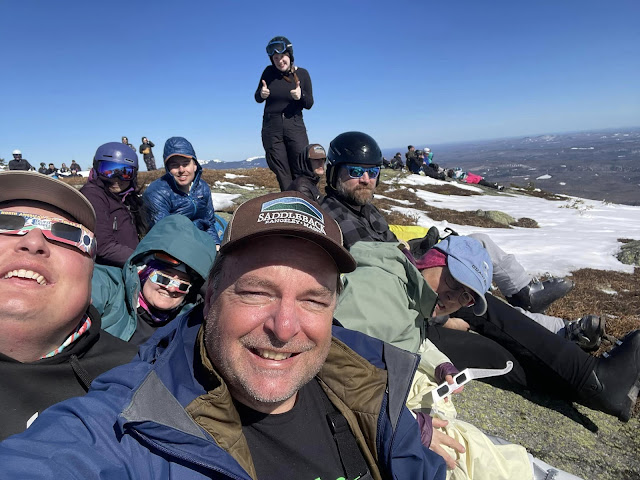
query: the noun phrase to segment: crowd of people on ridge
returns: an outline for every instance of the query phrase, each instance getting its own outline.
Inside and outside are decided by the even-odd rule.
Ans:
[[[573,321],[543,315],[550,304],[572,291],[572,280],[552,277],[542,281],[530,277],[514,256],[502,251],[487,235],[444,235],[433,227],[417,238],[404,238],[371,202],[385,163],[378,143],[366,133],[351,131],[336,136],[327,147],[309,143],[301,112],[314,105],[309,72],[293,65],[293,46],[286,37],[274,37],[266,47],[271,63],[262,74],[254,99],[265,104],[262,137],[268,164],[277,177],[281,192],[258,196],[239,205],[228,224],[217,216],[193,145],[184,137],[169,137],[163,149],[164,174],[143,190],[138,183],[139,157],[127,137],[98,146],[86,184],[79,191],[49,174],[41,175],[14,151],[14,168],[0,174],[0,326],[0,368],[4,374],[0,436],[0,478],[330,478],[367,479],[400,478],[439,479],[578,478],[535,459],[521,447],[486,434],[456,418],[451,401],[435,400],[433,390],[458,393],[459,372],[470,367],[510,371],[482,380],[501,388],[540,391],[629,421],[640,388],[640,329],[629,334],[604,358],[587,354],[599,345],[605,330],[604,320],[593,314]],[[154,144],[144,137],[140,149],[148,169],[155,168]],[[434,169],[430,150],[417,170]],[[509,303],[488,292],[494,282]],[[317,187],[321,179],[327,180],[324,193]],[[417,164],[409,147],[412,173]]]

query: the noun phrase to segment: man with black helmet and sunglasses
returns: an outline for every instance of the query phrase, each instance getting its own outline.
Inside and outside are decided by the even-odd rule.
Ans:
[[[74,188],[50,177],[33,172],[5,172],[0,175],[0,331],[0,374],[2,381],[0,392],[0,440],[27,429],[43,410],[60,401],[85,394],[94,378],[113,367],[130,361],[135,353],[135,348],[101,330],[101,316],[90,306],[91,280],[96,252],[95,227],[96,223],[94,210],[88,200]]]
[[[326,173],[327,181],[326,196],[320,205],[338,222],[342,230],[344,245],[349,248],[358,241],[377,241],[388,242],[397,240],[383,216],[376,207],[372,205],[373,195],[378,182],[382,164],[382,153],[376,141],[367,134],[353,131],[338,135],[330,144],[327,154],[328,163]]]
[[[254,98],[259,103],[265,102],[262,130],[262,140],[268,166],[275,173],[281,191],[286,190],[293,180],[302,174],[298,157],[309,143],[302,113],[302,109],[310,109],[314,104],[311,80],[307,70],[294,65],[293,46],[286,37],[278,36],[270,40],[266,48],[271,63],[262,73]]]

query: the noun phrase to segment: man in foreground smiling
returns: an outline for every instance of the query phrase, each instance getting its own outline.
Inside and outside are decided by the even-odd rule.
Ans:
[[[44,409],[62,400],[85,394],[94,378],[113,367],[128,362],[136,352],[135,348],[101,330],[100,315],[89,305],[94,256],[96,252],[94,210],[86,198],[75,189],[55,179],[33,172],[0,172],[0,375],[1,379],[0,398],[0,440],[25,430]]]
[[[358,333],[331,326],[340,285],[339,274],[353,271],[357,264],[343,246],[339,226],[317,204],[292,191],[255,198],[240,206],[231,220],[210,276],[205,306],[172,323],[139,350],[140,360],[112,371],[97,380],[88,396],[60,404],[46,412],[30,430],[0,445],[1,478],[73,478],[202,478],[267,479],[300,478],[334,480],[341,478],[380,479],[384,478],[445,479],[445,461],[421,445],[419,426],[404,405],[417,361],[415,356]]]

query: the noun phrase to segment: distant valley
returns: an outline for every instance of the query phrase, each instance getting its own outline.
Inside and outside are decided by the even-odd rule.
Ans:
[[[537,187],[550,192],[631,205],[640,205],[640,128],[634,128],[545,135],[451,144],[428,144],[434,153],[434,161],[444,168],[459,167],[484,176],[489,180],[508,186],[514,184],[525,186],[532,183]],[[203,162],[204,168],[223,169],[267,167],[263,155],[244,160],[231,162],[211,161]],[[383,148],[383,155],[390,159],[398,150],[403,154],[407,151],[405,146],[400,148]],[[428,145],[415,144],[418,149]]]

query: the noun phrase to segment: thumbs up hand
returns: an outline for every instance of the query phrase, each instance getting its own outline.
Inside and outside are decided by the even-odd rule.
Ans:
[[[260,91],[260,95],[262,99],[265,99],[269,97],[270,95],[270,91],[267,86],[265,80],[262,80],[262,86]]]
[[[301,94],[300,81],[297,81],[296,84],[296,88],[290,91],[290,93],[293,99],[296,100],[300,100],[301,96]]]

